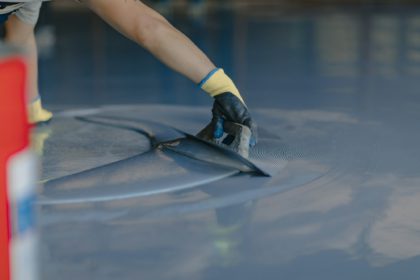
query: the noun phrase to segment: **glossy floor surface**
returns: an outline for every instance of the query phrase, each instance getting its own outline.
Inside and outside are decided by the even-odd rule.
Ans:
[[[67,13],[54,15],[56,46],[41,53],[41,86],[45,103],[55,110],[56,118],[49,126],[38,129],[34,136],[34,144],[43,154],[43,187],[40,191],[41,257],[42,279],[307,279],[416,279],[420,273],[420,174],[420,135],[418,123],[420,116],[420,7],[320,9],[306,11],[260,10],[220,11],[211,15],[194,18],[173,16],[174,23],[188,34],[237,80],[260,126],[260,143],[251,153],[250,160],[273,176],[267,177],[239,173],[236,164],[213,149],[195,145],[189,146],[198,160],[155,144],[185,137],[179,130],[194,134],[208,123],[211,101],[185,79],[169,71],[142,50],[113,32],[91,15]],[[51,28],[45,19],[40,29],[42,42],[46,44]],[[217,156],[218,164],[207,162]]]

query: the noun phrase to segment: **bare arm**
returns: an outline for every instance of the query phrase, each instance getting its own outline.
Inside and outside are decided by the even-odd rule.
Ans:
[[[6,23],[6,35],[5,40],[7,43],[24,47],[27,52],[29,76],[29,97],[30,101],[31,101],[38,97],[38,58],[37,49],[34,32],[34,26],[26,23],[22,21],[16,16],[12,15]]]
[[[153,55],[169,67],[187,77],[195,83],[199,83],[215,66],[203,52],[189,39],[182,33],[175,28],[162,16],[138,0],[86,0],[86,2],[92,10],[108,23],[124,35],[150,51]]]

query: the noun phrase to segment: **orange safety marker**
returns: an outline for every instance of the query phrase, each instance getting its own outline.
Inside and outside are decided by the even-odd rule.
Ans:
[[[31,280],[37,278],[35,260],[36,249],[35,210],[34,206],[36,170],[36,162],[29,148],[29,135],[30,127],[28,122],[26,100],[27,72],[25,60],[18,56],[11,56],[0,57],[0,230],[0,280]]]

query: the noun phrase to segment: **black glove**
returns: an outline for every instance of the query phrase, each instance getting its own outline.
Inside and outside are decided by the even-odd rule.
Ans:
[[[213,135],[214,138],[218,139],[222,137],[224,132],[223,125],[224,127],[224,120],[228,121],[241,124],[250,128],[252,134],[250,142],[250,146],[252,147],[256,145],[258,140],[257,124],[253,120],[246,105],[237,97],[231,93],[224,93],[214,97],[215,100],[212,111],[213,115],[212,121]]]

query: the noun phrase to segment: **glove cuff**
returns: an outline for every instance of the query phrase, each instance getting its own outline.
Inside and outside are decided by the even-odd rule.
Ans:
[[[198,86],[212,97],[215,97],[221,94],[226,93],[231,93],[241,100],[244,105],[245,103],[237,88],[231,78],[225,74],[224,70],[220,68],[217,68],[212,71],[200,82]]]

